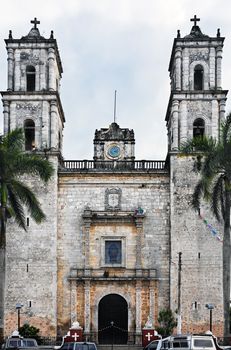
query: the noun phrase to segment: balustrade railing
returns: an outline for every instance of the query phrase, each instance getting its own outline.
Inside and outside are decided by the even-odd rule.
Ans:
[[[125,161],[105,161],[83,160],[66,160],[61,163],[60,170],[65,171],[81,171],[85,170],[90,171],[98,170],[113,171],[148,171],[146,170],[153,171],[160,171],[167,170],[166,162],[161,160],[147,160]]]
[[[156,274],[156,269],[143,269],[145,268],[139,269],[118,268],[114,267],[114,268],[105,267],[104,269],[102,268],[99,269],[95,268],[96,269],[88,268],[76,268],[72,268],[71,271],[69,278],[78,280],[79,279],[94,279],[117,280],[140,279],[155,279],[157,275]]]

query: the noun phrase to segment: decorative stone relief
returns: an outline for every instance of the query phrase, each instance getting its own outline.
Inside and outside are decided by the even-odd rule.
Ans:
[[[121,198],[122,190],[119,188],[112,188],[110,189],[106,189],[105,194],[105,210],[120,210],[121,208]]]
[[[44,62],[40,61],[39,56],[35,55],[31,54],[33,53],[21,52],[20,57],[21,61],[27,61],[26,63],[34,65],[44,65]]]
[[[211,106],[211,102],[209,101],[204,101],[203,104],[196,101],[189,101],[187,105],[188,112],[191,116],[195,116],[195,118],[200,116],[204,116],[211,117],[211,110],[212,110]]]
[[[189,58],[191,64],[194,61],[208,61],[209,59],[209,51],[207,50],[203,52],[200,51],[196,52],[194,51],[190,53]]]
[[[35,115],[40,115],[42,108],[42,103],[35,104],[29,103],[17,103],[16,106],[17,114],[18,116]]]

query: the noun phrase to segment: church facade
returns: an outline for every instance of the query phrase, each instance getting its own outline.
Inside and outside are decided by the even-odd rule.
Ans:
[[[83,329],[85,337],[100,343],[111,343],[110,325],[113,321],[117,343],[140,343],[142,329],[148,320],[157,327],[159,310],[168,308],[181,314],[182,332],[200,332],[209,329],[209,313],[205,306],[208,302],[214,304],[213,329],[216,335],[222,335],[223,325],[222,280],[222,246],[190,205],[191,196],[198,176],[194,171],[194,157],[182,157],[179,151],[180,144],[187,139],[203,134],[219,137],[219,128],[225,117],[226,92],[221,85],[221,69],[223,40],[218,29],[216,36],[210,37],[202,33],[194,16],[194,24],[189,35],[181,37],[179,30],[173,44],[169,68],[171,84],[171,91],[166,116],[168,135],[168,153],[165,161],[135,160],[135,140],[134,131],[128,128],[121,128],[114,122],[109,127],[96,130],[94,140],[94,156],[92,160],[64,160],[62,156],[63,130],[65,119],[59,92],[59,84],[63,71],[57,43],[52,31],[49,39],[40,36],[37,20],[32,21],[33,27],[27,36],[15,40],[11,32],[6,40],[8,67],[8,87],[2,94],[5,134],[17,126],[25,130],[25,151],[40,154],[52,161],[56,173],[46,187],[34,178],[26,179],[36,193],[48,220],[38,226],[27,217],[27,232],[23,232],[12,222],[8,221],[7,244],[7,271],[3,322],[6,336],[17,327],[16,303],[21,303],[21,323],[26,322],[39,328],[43,336],[63,336],[74,321],[78,321]],[[205,204],[203,213],[213,226],[218,227]]]

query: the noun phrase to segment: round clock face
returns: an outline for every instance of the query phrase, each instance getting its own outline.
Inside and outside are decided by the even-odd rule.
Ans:
[[[120,152],[120,147],[117,145],[113,145],[109,147],[108,151],[108,155],[113,158],[118,158],[120,156],[121,150]]]

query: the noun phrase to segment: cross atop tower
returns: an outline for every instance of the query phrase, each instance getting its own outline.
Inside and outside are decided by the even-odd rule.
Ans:
[[[199,20],[201,19],[196,17],[198,16],[194,15],[194,17],[189,20],[194,22],[194,26],[197,26],[197,22],[201,21]]]
[[[30,23],[34,24],[34,28],[36,29],[37,28],[37,24],[40,24],[40,20],[39,22],[35,16],[34,20],[31,20]]]

